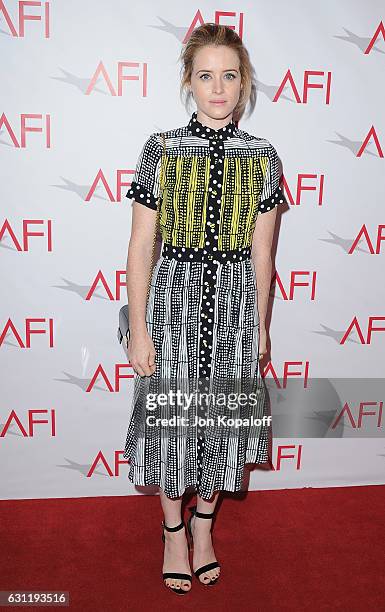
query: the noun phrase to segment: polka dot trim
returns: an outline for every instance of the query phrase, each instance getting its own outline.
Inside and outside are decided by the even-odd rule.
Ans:
[[[195,248],[180,247],[165,243],[163,245],[162,252],[162,256],[171,259],[179,258],[182,261],[205,261],[207,266],[210,261],[214,264],[225,263],[250,259],[251,255],[251,247],[248,247],[238,250],[219,251],[217,246],[209,241],[206,241],[206,248]]]
[[[126,195],[127,198],[134,198],[138,202],[154,210],[157,210],[157,200],[154,195],[143,186],[139,184],[135,181],[132,181],[131,186]]]
[[[216,130],[216,129],[206,126],[197,120],[197,110],[192,115],[192,116],[188,124],[188,128],[191,134],[196,135],[200,137],[212,140],[212,145],[216,145],[220,151],[223,147],[218,143],[218,140],[222,141],[232,136],[234,136],[236,128],[235,124],[232,120],[225,126]],[[214,153],[214,157],[218,157],[218,153]],[[213,147],[210,147],[210,151],[214,151]]]
[[[269,211],[276,207],[280,203],[284,202],[283,194],[281,186],[278,187],[272,196],[260,202],[258,209],[259,213],[264,213]]]

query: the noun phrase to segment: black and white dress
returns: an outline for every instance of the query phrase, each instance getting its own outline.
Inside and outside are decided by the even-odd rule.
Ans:
[[[158,226],[162,237],[162,252],[153,270],[147,308],[146,323],[156,351],[156,371],[149,377],[134,376],[134,389],[124,453],[129,465],[128,479],[137,485],[157,485],[171,498],[180,497],[189,486],[208,501],[217,490],[238,491],[242,489],[245,463],[265,463],[268,459],[269,422],[262,418],[267,416],[265,388],[259,372],[259,322],[254,264],[250,254],[257,214],[266,213],[283,201],[277,152],[269,141],[252,135],[236,127],[233,121],[218,130],[202,125],[194,111],[188,125],[165,132],[166,156],[163,152],[161,133],[153,133],[143,146],[127,196],[156,211],[160,190],[160,176],[164,178]]]

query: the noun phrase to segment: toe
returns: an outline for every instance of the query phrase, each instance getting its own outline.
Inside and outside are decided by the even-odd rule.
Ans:
[[[212,570],[211,570],[209,574],[210,574],[210,579],[212,582],[216,580],[218,578],[219,574],[219,572],[217,568],[216,568]]]

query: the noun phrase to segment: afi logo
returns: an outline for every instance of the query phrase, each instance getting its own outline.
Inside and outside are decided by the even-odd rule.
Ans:
[[[290,68],[286,73],[272,102],[277,102],[286,86],[289,84],[297,103],[301,103],[308,104],[308,92],[312,89],[325,89],[325,103],[330,104],[331,76],[331,72],[304,70],[303,85],[297,87],[291,72]],[[322,77],[322,82],[311,82],[311,77]],[[287,92],[284,92],[286,97]]]
[[[354,417],[353,411],[347,402],[344,405],[342,409],[337,416],[332,426],[333,429],[336,428],[341,420],[347,419],[353,429],[362,429],[364,417],[370,417],[365,420],[368,421],[375,421],[375,425],[378,429],[382,427],[383,401],[378,402],[368,401],[366,402],[360,402],[357,409],[354,411],[357,415],[356,421]],[[373,407],[373,410],[365,410],[369,406]]]
[[[276,286],[278,286],[280,290],[282,298],[285,300],[294,301],[295,288],[300,287],[305,287],[309,289],[306,292],[309,300],[311,301],[315,300],[315,296],[317,275],[317,271],[298,270],[300,271],[291,271],[288,285],[285,289],[282,279],[278,273],[275,274]],[[302,298],[304,293],[301,289],[300,296]]]
[[[90,382],[86,389],[86,392],[90,393],[96,384],[100,390],[100,385],[99,376],[101,376],[104,381],[105,385],[109,392],[113,393],[120,391],[120,381],[124,379],[133,379],[135,375],[131,370],[132,366],[131,363],[122,363],[118,364],[115,364],[114,375],[113,379],[111,382],[107,373],[101,364],[99,364],[91,378]]]
[[[200,26],[210,20],[204,19],[200,10],[198,10],[193,18],[193,19],[182,42],[184,45],[189,39],[191,34],[195,28]],[[236,29],[235,25],[231,25],[228,23],[222,23],[222,18],[231,18],[235,19],[237,16],[237,12],[221,11],[215,11],[214,16],[214,23],[218,25],[225,25],[234,31]],[[238,34],[241,39],[243,38],[243,23],[244,13],[239,13],[238,21],[237,25],[238,29]]]
[[[297,176],[297,183],[295,189],[295,194],[290,188],[284,176],[283,181],[281,182],[288,200],[291,204],[297,206],[301,205],[301,197],[304,192],[315,192],[318,194],[318,198],[317,202],[318,206],[322,206],[323,202],[324,186],[324,182],[325,178],[324,174],[308,173],[299,173]],[[305,184],[308,180],[309,184]]]
[[[303,379],[303,388],[307,388],[308,379],[309,379],[310,361],[285,361],[283,365],[283,370],[282,377],[279,377],[276,370],[271,361],[263,368],[261,375],[264,379],[269,373],[275,382],[278,389],[286,389],[287,383],[290,379],[296,379],[298,378]]]
[[[43,22],[44,26],[44,32],[45,38],[50,38],[50,24],[49,20],[50,16],[50,2],[28,1],[20,1],[12,4],[16,4],[18,9],[17,13],[18,15],[17,23],[18,31],[15,26],[3,0],[0,0],[0,13],[2,13],[12,36],[17,37],[25,37],[25,21],[36,21]],[[24,10],[34,7],[38,8],[39,14],[26,14]]]
[[[121,202],[121,196],[122,190],[124,187],[126,191],[130,186],[132,182],[123,182],[122,177],[126,174],[133,176],[136,170],[117,170],[116,175],[116,183],[115,194],[113,191],[114,187],[110,185],[101,167],[97,172],[97,173],[87,194],[85,198],[86,202],[90,201],[93,196],[98,188],[100,183],[104,188],[106,194],[110,202]]]
[[[100,61],[94,73],[85,93],[86,95],[90,95],[90,94],[97,84],[97,80],[101,76],[105,82],[112,96],[122,96],[123,88],[123,81],[142,81],[142,97],[146,97],[148,80],[147,73],[147,63],[129,62],[117,62],[116,79],[117,89],[115,88],[106,68],[105,67],[102,61]],[[126,74],[125,71],[126,68],[131,69],[135,69],[135,73]]]
[[[9,135],[11,140],[16,148],[26,148],[26,137],[28,132],[36,132],[41,133],[45,132],[45,144],[46,148],[51,148],[51,115],[33,114],[26,114],[24,113],[20,115],[20,145],[19,143],[14,130],[12,129],[11,124],[8,120],[4,112],[0,118],[0,130],[4,126]],[[38,126],[30,126],[26,124],[29,119],[34,120],[39,120]]]
[[[21,238],[19,241],[16,236],[16,230],[14,231],[11,225],[6,218],[0,229],[0,242],[6,234],[10,236],[11,240],[17,251],[22,252],[28,252],[30,249],[29,239],[32,237],[43,237],[46,243],[48,252],[52,252],[52,220],[34,219],[22,219]],[[41,226],[42,231],[33,231],[28,228],[31,226],[37,226]]]
[[[49,340],[49,347],[53,348],[54,344],[53,337],[53,319],[39,318],[29,318],[25,319],[24,341],[23,340],[12,320],[9,318],[2,331],[0,337],[0,347],[2,345],[6,335],[9,331],[13,335],[20,348],[31,348],[31,339],[34,335],[39,334],[47,335]],[[32,329],[32,326],[37,323],[47,324],[39,328]]]
[[[381,321],[385,323],[385,317],[380,316],[378,317],[371,316],[368,319],[366,327],[366,339],[364,336],[363,332],[356,316],[353,318],[340,342],[341,345],[345,343],[353,329],[355,329],[361,344],[371,344],[372,333],[378,331],[385,332],[385,327],[374,327],[375,322]]]
[[[295,444],[287,445],[278,445],[277,448],[275,465],[276,466],[272,465],[273,471],[281,471],[283,466],[287,467],[288,463],[297,470],[301,469],[302,450],[303,446],[302,444],[297,445]]]
[[[103,466],[105,470],[107,475],[111,477],[118,477],[120,473],[120,465],[128,465],[128,460],[122,459],[119,457],[123,456],[123,451],[114,451],[113,458],[112,466],[111,467],[103,452],[99,451],[96,456],[86,476],[90,478],[97,469],[97,475],[100,474],[99,462]]]
[[[120,270],[115,272],[115,287],[111,289],[103,273],[99,270],[96,275],[88,292],[85,299],[90,300],[97,288],[98,283],[100,282],[104,288],[106,294],[108,298],[112,301],[116,300],[116,301],[120,300],[121,294],[121,288],[126,286],[126,270]]]
[[[55,409],[47,410],[37,410],[31,409],[27,411],[27,417],[24,423],[22,421],[14,410],[12,410],[8,417],[4,426],[0,431],[0,437],[5,437],[12,425],[15,424],[23,437],[30,438],[35,437],[35,425],[49,425],[48,429],[50,437],[56,437],[56,416]],[[35,418],[39,414],[46,415],[46,418],[42,419]],[[12,427],[12,435],[16,429]],[[45,430],[48,428],[42,428]]]
[[[385,225],[378,225],[376,233],[373,237],[373,242],[371,239],[368,231],[365,224],[360,229],[351,247],[348,252],[348,254],[353,254],[358,244],[361,248],[360,242],[363,237],[365,241],[371,254],[380,254],[381,250],[381,244],[385,239],[385,237],[383,233],[385,229]]]

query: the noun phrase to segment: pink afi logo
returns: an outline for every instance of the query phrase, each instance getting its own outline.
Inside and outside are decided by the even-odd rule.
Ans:
[[[46,115],[31,113],[21,113],[15,123],[19,123],[20,139],[20,144],[15,132],[17,127],[12,128],[11,123],[4,112],[0,117],[0,130],[4,127],[10,138],[13,144],[17,148],[27,148],[27,134],[35,132],[38,133],[45,134],[45,148],[51,148],[51,114]],[[38,120],[38,125],[33,126],[28,124],[29,120]]]
[[[0,347],[2,346],[7,334],[12,334],[13,338],[21,349],[28,349],[32,348],[31,343],[32,339],[37,335],[44,335],[45,339],[48,343],[49,348],[54,348],[54,318],[44,318],[46,317],[36,318],[29,317],[24,319],[24,330],[19,332],[16,324],[9,318],[2,329],[0,335]]]
[[[31,247],[31,242],[36,242],[36,238],[39,243],[43,242],[46,246],[47,252],[52,252],[52,220],[42,219],[23,219],[19,222],[22,228],[16,228],[12,226],[11,222],[5,219],[0,229],[0,241],[4,240],[5,236],[9,237],[16,251],[21,252],[29,252]],[[29,240],[34,237],[33,241]],[[39,227],[40,231],[36,231]],[[35,231],[31,228],[36,228]]]
[[[4,438],[9,430],[11,430],[11,435],[15,435],[16,428],[23,438],[30,438],[37,437],[41,431],[47,432],[47,428],[46,425],[48,425],[48,437],[56,437],[56,409],[27,409],[25,417],[19,417],[18,413],[14,410],[11,411],[4,425],[0,430],[0,438]],[[36,429],[36,425],[43,425],[43,428],[40,427]],[[38,415],[44,415],[44,418],[38,418]]]
[[[300,471],[302,468],[302,453],[304,445],[302,444],[287,444],[283,445],[276,445],[275,461],[271,466],[273,471],[281,471],[284,469],[288,469],[292,470],[293,468],[297,471]]]
[[[0,12],[3,16],[5,21],[8,26],[11,36],[18,38],[25,37],[25,26],[26,22],[40,22],[38,27],[44,34],[45,38],[50,38],[50,2],[46,2],[23,0],[17,2],[8,3],[12,5],[12,9],[17,8],[17,15],[13,20],[7,8],[8,4],[2,0],[0,0]],[[40,26],[43,25],[44,29]],[[32,25],[28,28],[31,29]]]

